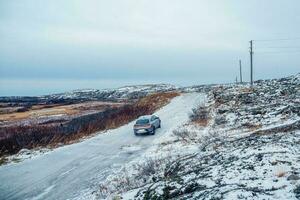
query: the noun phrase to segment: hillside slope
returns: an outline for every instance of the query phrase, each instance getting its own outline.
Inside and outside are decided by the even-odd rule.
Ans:
[[[166,134],[156,142],[154,146],[141,157],[124,166],[121,170],[117,171],[100,184],[100,188],[97,192],[96,199],[119,197],[126,199],[300,199],[300,78],[299,73],[298,75],[280,79],[257,81],[252,89],[247,85],[233,85],[213,86],[208,94],[208,101],[204,104],[200,104],[190,116],[190,122],[173,131]]]

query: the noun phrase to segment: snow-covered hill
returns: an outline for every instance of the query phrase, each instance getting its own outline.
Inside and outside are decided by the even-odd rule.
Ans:
[[[66,99],[99,100],[108,100],[129,99],[134,99],[145,96],[152,93],[161,92],[172,91],[177,89],[177,87],[172,85],[166,84],[153,84],[149,85],[140,85],[126,86],[114,89],[106,89],[102,90],[92,89],[74,90],[74,91],[64,93],[45,96],[43,97],[45,98],[60,99]]]
[[[127,164],[110,176],[100,185],[100,189],[96,193],[95,199],[119,197],[125,199],[296,199],[300,199],[300,80],[300,74],[286,78],[258,81],[253,88],[246,85],[225,85],[213,86],[208,93],[208,101],[204,104],[199,103],[199,107],[191,114],[190,122],[177,128],[177,130],[166,133],[163,138],[156,140],[155,145],[142,156]]]

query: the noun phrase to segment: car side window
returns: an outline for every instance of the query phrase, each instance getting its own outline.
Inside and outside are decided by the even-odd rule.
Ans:
[[[155,116],[152,116],[151,119],[151,121],[154,121],[156,119]]]

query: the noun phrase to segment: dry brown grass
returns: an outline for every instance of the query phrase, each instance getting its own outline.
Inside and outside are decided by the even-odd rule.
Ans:
[[[207,119],[201,119],[191,122],[197,125],[202,127],[206,127],[209,123],[210,119],[209,118]]]
[[[159,108],[162,107],[170,102],[171,99],[175,97],[180,95],[180,93],[176,92],[168,92],[166,93],[158,93],[149,95],[139,100],[136,105],[139,106],[147,106],[147,108],[150,104],[152,110],[154,111]]]
[[[38,117],[64,114],[65,115],[74,115],[78,114],[82,111],[89,110],[96,110],[100,111],[103,110],[109,106],[112,107],[118,107],[123,105],[123,103],[101,102],[87,102],[83,103],[79,103],[70,105],[61,105],[57,104],[49,105],[40,105],[32,106],[32,107],[29,111],[21,112],[17,112],[6,114],[0,114],[0,121],[11,121],[11,120],[15,121],[29,118],[33,118]]]
[[[239,89],[239,92],[242,93],[251,93],[255,91],[254,88],[249,87],[246,87]]]
[[[166,93],[158,93],[152,94],[142,98],[132,105],[128,106],[126,106],[122,109],[116,114],[112,115],[106,123],[105,129],[109,129],[116,128],[129,122],[133,120],[142,115],[144,115],[151,114],[160,108],[168,104],[171,100],[173,98],[179,95],[181,95],[177,92],[170,92]]]
[[[48,104],[46,105],[34,105],[29,109],[34,110],[38,110],[46,108],[51,108],[61,106],[61,104]]]
[[[256,124],[250,123],[246,123],[242,125],[244,126],[243,127],[247,128],[249,131],[255,131],[261,128],[262,128],[262,124]]]
[[[191,122],[200,126],[206,127],[208,124],[211,118],[210,115],[210,111],[208,107],[202,106],[200,106],[192,110],[192,113],[190,115]]]
[[[47,116],[54,115],[65,114],[70,115],[78,113],[78,111],[72,109],[67,107],[62,106],[58,106],[58,107],[49,108],[45,108],[38,110],[37,109],[28,111],[15,113],[5,114],[0,115],[0,119],[1,121],[16,120],[27,119],[25,118],[36,117]]]

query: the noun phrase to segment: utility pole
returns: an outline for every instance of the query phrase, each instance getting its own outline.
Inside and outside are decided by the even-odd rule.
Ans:
[[[251,40],[250,43],[250,78],[251,86],[253,86],[253,40]]]
[[[239,60],[240,74],[240,83],[243,83],[242,76],[242,65],[241,60]]]

